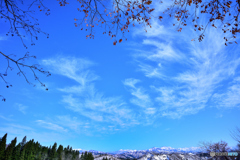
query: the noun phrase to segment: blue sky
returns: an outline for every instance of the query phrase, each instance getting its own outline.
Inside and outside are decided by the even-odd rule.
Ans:
[[[16,67],[13,63],[14,70],[8,73],[7,80],[14,86],[7,89],[3,81],[0,81],[0,92],[8,101],[0,103],[1,108],[0,117],[0,135],[8,134],[8,144],[16,136],[19,143],[26,134],[28,140],[34,139],[44,145],[49,146],[56,142],[65,146],[70,145],[75,149],[81,148],[88,150],[92,149],[102,151],[115,151],[121,149],[134,149],[141,150],[155,147],[170,146],[174,148],[197,147],[200,141],[209,141],[216,142],[222,140],[228,142],[230,146],[235,146],[236,142],[230,137],[230,131],[239,126],[240,88],[240,61],[238,45],[225,46],[222,33],[220,29],[207,28],[204,40],[200,43],[190,39],[197,38],[198,34],[193,31],[191,23],[179,33],[171,24],[174,20],[166,18],[163,22],[153,21],[153,27],[146,33],[141,26],[133,28],[126,36],[128,40],[114,46],[113,41],[107,36],[102,34],[103,30],[100,28],[96,30],[95,39],[86,39],[86,32],[74,26],[74,18],[80,18],[75,1],[64,7],[59,7],[56,0],[51,2],[46,1],[45,5],[51,9],[51,16],[46,16],[37,12],[41,29],[51,35],[47,40],[46,35],[39,35],[39,39],[35,46],[31,46],[29,36],[24,39],[29,48],[25,49],[18,37],[5,37],[9,26],[1,20],[0,43],[1,51],[6,54],[14,54],[21,58],[28,50],[33,55],[37,56],[37,60],[30,60],[25,63],[38,63],[45,69],[50,71],[53,76],[47,77],[38,73],[40,78],[50,90],[46,92],[32,77],[31,73],[25,68],[26,75],[38,86],[34,87],[27,84],[23,76],[18,77]],[[0,72],[4,73],[6,64],[5,60],[0,58]],[[164,7],[155,4],[156,8],[156,16]],[[204,16],[200,21],[204,21]]]

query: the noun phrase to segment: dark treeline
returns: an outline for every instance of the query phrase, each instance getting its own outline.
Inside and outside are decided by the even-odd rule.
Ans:
[[[0,139],[0,160],[92,160],[94,159],[92,153],[85,152],[81,157],[79,155],[79,151],[71,149],[73,148],[68,145],[65,149],[62,145],[57,146],[57,145],[56,141],[52,146],[48,147],[40,145],[40,143],[38,142],[34,142],[34,139],[31,140],[27,142],[26,139],[26,135],[23,139],[18,145],[17,142],[17,138],[11,141],[11,143],[7,145],[6,143],[7,141],[7,133],[1,138]]]
[[[92,154],[93,153],[84,152],[86,153],[82,153],[80,159],[83,160],[94,160],[94,158]]]

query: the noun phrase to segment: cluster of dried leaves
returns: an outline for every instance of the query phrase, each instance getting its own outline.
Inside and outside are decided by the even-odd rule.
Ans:
[[[112,4],[113,7],[109,9],[105,3],[101,0],[77,0],[81,6],[77,10],[84,13],[84,17],[79,19],[75,18],[75,26],[79,27],[83,30],[89,31],[89,34],[85,37],[94,38],[94,27],[99,26],[104,28],[105,30],[102,34],[107,34],[113,38],[117,36],[118,32],[121,32],[122,37],[118,39],[118,43],[122,42],[122,38],[124,38],[124,34],[129,31],[129,25],[135,26],[137,24],[142,24],[146,32],[147,31],[146,27],[151,27],[151,19],[158,18],[160,21],[164,18],[174,17],[177,21],[173,26],[177,25],[177,31],[181,32],[183,28],[181,28],[188,25],[186,24],[192,24],[194,30],[200,32],[198,39],[199,41],[203,40],[206,28],[210,25],[215,28],[221,28],[224,33],[230,32],[232,36],[228,37],[224,37],[225,41],[226,41],[225,45],[230,44],[233,42],[238,43],[235,41],[237,33],[240,33],[238,16],[240,12],[240,0],[230,1],[232,0],[210,0],[212,1],[204,0],[172,0],[172,5],[167,8],[162,14],[156,17],[151,14],[155,9],[152,0],[113,0]],[[208,24],[200,24],[200,16],[208,19]],[[158,0],[159,5],[164,2]],[[112,43],[116,46],[117,40]]]
[[[153,2],[149,0],[136,1],[120,0],[114,0],[112,3],[112,8],[108,8],[108,4],[103,2],[102,0],[76,0],[80,3],[80,6],[77,10],[84,13],[84,17],[80,19],[73,19],[77,22],[73,24],[77,27],[81,27],[81,30],[86,29],[84,30],[91,32],[85,38],[94,38],[94,27],[98,26],[104,28],[103,34],[108,34],[112,38],[116,37],[120,31],[122,36],[117,42],[121,43],[125,33],[129,31],[129,25],[131,24],[135,27],[136,23],[141,24],[145,27],[150,26],[151,13],[155,9],[148,7]],[[113,44],[116,45],[117,41],[114,41]]]

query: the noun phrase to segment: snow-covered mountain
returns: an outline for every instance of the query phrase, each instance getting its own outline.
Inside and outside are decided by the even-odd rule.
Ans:
[[[156,159],[163,159],[161,158],[165,153],[167,156],[168,157],[174,157],[174,156],[183,154],[186,158],[186,156],[189,157],[191,153],[191,156],[197,153],[203,152],[202,151],[201,149],[197,147],[185,148],[181,148],[163,147],[154,147],[146,150],[121,150],[108,154],[113,154],[116,158],[125,159],[139,159],[143,160]]]
[[[157,160],[161,160],[163,156],[168,157],[170,157],[165,159],[171,159],[175,157],[175,158],[181,156],[187,157],[191,159],[190,157],[199,157],[195,154],[200,153],[203,151],[201,149],[197,147],[183,148],[162,147],[154,147],[146,150],[126,150],[120,149],[119,151],[111,152],[104,152],[93,150],[88,150],[77,149],[80,153],[85,152],[85,151],[90,152],[94,155],[95,159],[101,160],[103,158],[107,156],[112,157],[111,159],[131,159],[150,160],[150,159]]]
[[[170,147],[155,147],[145,150],[124,150],[120,149],[120,150],[115,152],[111,152],[112,154],[116,154],[129,153],[129,154],[134,153],[140,153],[138,152],[145,153],[152,153],[150,152],[157,153],[164,153],[162,152],[169,153],[195,153],[202,152],[202,150],[201,149],[197,147],[183,148],[175,148],[177,149]]]
[[[174,152],[189,153],[193,153],[202,152],[202,150],[198,147],[182,148],[177,148],[177,149],[170,147],[163,147],[159,148],[155,147],[150,149],[147,151],[160,152]]]

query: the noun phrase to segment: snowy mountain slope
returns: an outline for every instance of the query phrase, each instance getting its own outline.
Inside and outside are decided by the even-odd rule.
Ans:
[[[197,147],[183,148],[175,148],[177,149],[170,147],[155,147],[145,150],[126,150],[120,149],[119,151],[111,152],[103,152],[94,150],[90,150],[76,149],[74,150],[78,150],[81,153],[87,151],[87,152],[91,152],[95,154],[122,154],[126,153],[130,155],[139,155],[137,156],[145,155],[147,153],[179,153],[195,153],[202,152],[202,150],[201,149]]]
[[[200,156],[196,154],[203,152],[202,151],[201,149],[197,147],[183,148],[175,148],[177,149],[170,147],[155,147],[145,150],[121,150],[113,152],[103,152],[94,150],[90,150],[86,152],[91,152],[94,156],[95,159],[100,160],[101,160],[105,157],[109,158],[107,159],[111,158],[111,160],[128,159],[150,160],[180,160],[184,159],[193,160],[200,160]],[[78,149],[81,154],[87,150]],[[202,160],[206,159],[202,157]]]
[[[133,160],[135,159],[140,160],[207,160],[211,157],[210,156],[206,157],[200,157],[199,155],[191,154],[180,154],[176,153],[166,154],[155,154],[147,153],[146,155],[142,155],[144,156],[138,158],[130,155],[123,154],[117,155],[119,154],[111,155],[95,155],[94,158],[96,160],[103,160],[103,158],[107,158],[111,160],[124,160],[122,159],[128,160],[132,159]]]
[[[103,158],[105,158],[113,160],[120,160],[120,159],[115,157],[111,155],[95,155],[94,158],[94,160],[103,160]]]

